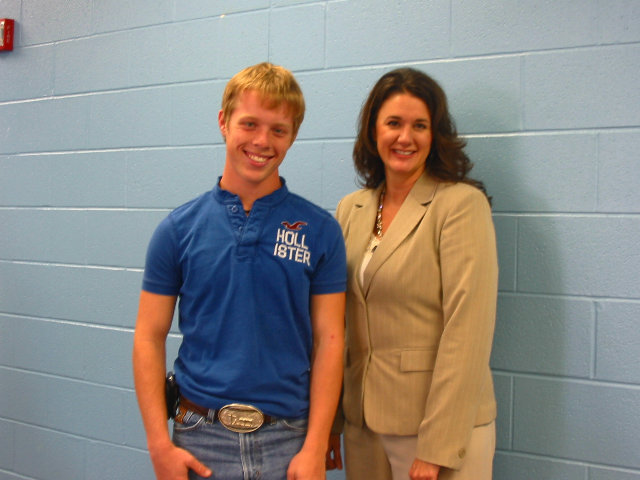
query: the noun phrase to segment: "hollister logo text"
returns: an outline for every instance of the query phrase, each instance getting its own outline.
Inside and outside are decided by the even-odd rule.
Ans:
[[[301,232],[302,227],[308,224],[302,221],[291,223],[283,220],[282,224],[286,228],[279,228],[277,232],[273,255],[285,259],[305,264],[310,266],[310,251],[305,243],[306,235]]]

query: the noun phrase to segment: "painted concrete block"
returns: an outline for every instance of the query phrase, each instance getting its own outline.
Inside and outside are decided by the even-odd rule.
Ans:
[[[69,284],[71,268],[47,267],[39,265],[0,262],[0,278],[11,278],[12,282],[3,282],[3,286],[0,290],[0,301],[1,311],[8,314],[15,314],[46,317],[69,318],[70,308],[66,303],[77,297],[68,295],[62,295],[60,290],[56,291],[55,287]],[[57,298],[61,300],[57,305]]]
[[[0,102],[20,100],[43,97],[51,94],[53,90],[53,80],[54,62],[53,47],[49,45],[36,47],[16,48],[16,39],[14,39],[14,51],[0,55],[0,85],[4,85],[0,90]],[[38,75],[33,75],[34,70],[42,73]],[[7,13],[3,8],[3,19]]]
[[[119,34],[126,35],[128,43],[126,51],[127,67],[127,80],[130,86],[137,86],[167,84],[171,84],[184,76],[186,72],[176,69],[171,53],[175,43],[180,44],[187,40],[178,34],[185,31],[185,27],[170,23],[127,31]]]
[[[322,143],[298,141],[290,148],[285,159],[280,168],[280,175],[287,181],[287,186],[291,192],[298,194],[310,201],[318,205],[322,203],[323,183],[323,147]]]
[[[132,331],[103,327],[99,328],[66,322],[6,316],[0,316],[0,329],[7,332],[4,336],[10,347],[4,353],[5,358],[1,363],[10,367],[35,373],[43,373],[78,380],[124,388],[133,388],[131,359],[132,343]],[[31,347],[38,344],[38,348]]]
[[[514,411],[514,439],[513,448],[517,451],[540,455],[544,455],[636,469],[640,468],[640,458],[637,454],[640,441],[640,418],[637,414],[640,404],[640,391],[636,388],[557,379],[515,378],[514,390],[515,394]]]
[[[34,400],[31,404],[37,404],[38,411],[34,414],[21,406],[16,409],[16,416],[18,421],[27,423],[71,434],[119,444],[124,436],[121,428],[123,407],[122,395],[120,390],[76,381],[31,374],[27,374],[16,380],[15,386],[18,391],[22,391],[25,395],[31,395]],[[100,428],[96,428],[96,423],[100,423]]]
[[[123,88],[130,84],[129,73],[129,60],[130,39],[128,33],[116,33],[64,42],[55,45],[55,92],[57,95]]]
[[[208,0],[196,0],[188,2],[177,2],[175,5],[175,20],[182,20],[215,16],[222,15],[238,14],[240,12],[250,12],[253,10],[265,9],[270,7],[270,0],[246,0],[230,2],[212,2]]]
[[[12,103],[0,105],[0,153],[20,153],[82,149],[88,146],[88,132],[89,104],[88,97],[67,97],[58,99],[47,99],[24,103]]]
[[[299,5],[312,3],[316,3],[316,0],[273,0],[271,4],[275,7],[283,7],[295,5]]]
[[[172,39],[180,39],[180,42],[172,42],[164,56],[164,60],[167,70],[166,76],[176,82],[202,80],[214,78],[222,78],[220,54],[224,51],[218,42],[220,27],[220,22],[218,18],[186,23],[173,24],[166,27],[167,35]],[[148,58],[151,64],[156,65],[162,57],[161,52],[150,52]]]
[[[178,355],[178,351],[182,341],[182,336],[174,334],[174,326],[177,327],[177,322],[173,321],[171,333],[167,338],[166,345],[166,367],[168,371],[174,370],[174,363]],[[175,330],[177,333],[177,328]]]
[[[95,152],[60,154],[36,154],[28,156],[13,155],[0,158],[0,203],[4,206],[27,207],[123,207],[125,203],[125,177],[126,157],[125,152]]]
[[[230,77],[246,67],[269,59],[269,11],[257,11],[239,15],[229,15],[220,18],[217,40],[218,58],[222,61],[217,65],[216,72],[224,72],[226,76]]]
[[[640,132],[639,131],[622,132],[600,133],[598,137],[598,198],[597,211],[602,212],[640,213],[640,169],[637,168],[640,163]]]
[[[14,372],[4,366],[0,366],[0,380],[3,385],[9,385],[9,382],[14,380],[16,377]],[[11,408],[9,394],[0,396],[0,406],[2,412],[8,412]],[[9,417],[3,413],[2,421],[6,421]]]
[[[90,145],[95,148],[106,148],[164,146],[171,144],[171,104],[169,94],[165,88],[153,88],[149,89],[121,92],[100,94],[91,96],[91,114],[89,122],[89,137]]]
[[[345,138],[354,139],[356,132],[356,127],[361,107],[370,89],[382,74],[388,70],[380,68],[369,68],[360,70],[343,70],[302,73],[296,75],[305,96],[307,110],[305,116],[305,120],[298,134],[298,139],[335,139]]]
[[[600,44],[596,2],[585,2],[577,3],[570,0],[537,2],[517,2],[502,0],[487,3],[479,0],[468,2],[452,2],[452,53],[457,56],[503,52],[517,52]]]
[[[85,36],[92,33],[92,2],[84,0],[70,0],[64,4],[64,9],[59,3],[46,0],[35,0],[23,3],[22,10],[21,35],[23,45],[29,45],[59,41]]]
[[[85,264],[87,259],[86,237],[86,214],[82,211],[48,210],[2,210],[0,214],[0,223],[4,224],[3,232],[0,238],[7,237],[0,247],[0,256],[7,259],[16,260],[50,262],[76,264]],[[48,241],[43,243],[43,238]]]
[[[173,42],[166,56],[167,65],[174,74],[175,81],[188,81],[218,79],[227,79],[245,67],[268,60],[269,56],[268,46],[269,16],[268,11],[260,11],[239,15],[232,15],[182,24],[175,24],[171,31],[175,38],[180,38],[181,42]]]
[[[26,425],[22,425],[15,433],[15,456],[14,471],[29,478],[42,478],[77,479],[84,478],[85,448],[85,441],[81,438],[50,430]],[[34,462],[34,457],[41,460]]]
[[[335,141],[327,141],[323,142],[322,158],[322,176],[323,188],[322,207],[334,212],[340,200],[346,195],[360,188],[357,178],[357,174],[354,167],[352,158],[353,144],[352,140],[339,140]]]
[[[519,60],[512,58],[494,58],[470,61],[424,62],[409,65],[424,72],[433,78],[441,85],[448,97],[451,113],[461,134],[482,132],[487,133],[520,130],[522,126],[520,91],[520,69]],[[297,76],[307,99],[308,111],[307,119],[301,130],[301,136],[317,138],[355,138],[359,114],[369,92],[378,79],[385,73],[403,65],[383,67],[302,73]]]
[[[94,268],[0,262],[0,278],[12,278],[0,290],[0,311],[5,313],[116,326],[134,327],[142,278],[142,271],[111,268]]]
[[[40,157],[22,157],[15,155],[0,156],[0,206],[42,206],[49,205],[50,189],[48,172],[44,171],[46,164]]]
[[[332,470],[327,472],[326,475],[326,480],[343,480],[346,478],[344,469],[342,470]],[[342,457],[344,462],[345,457],[343,452]]]
[[[15,344],[14,339],[18,334],[10,329],[16,326],[16,317],[9,315],[0,315],[0,366],[14,366]]]
[[[111,0],[108,2],[98,2],[93,4],[92,15],[94,32],[107,32],[119,30],[129,30],[138,27],[165,23],[173,19],[173,0],[138,0],[134,3],[127,0]]]
[[[86,213],[86,247],[87,263],[93,265],[123,267],[144,267],[144,261],[149,239],[156,227],[167,214],[163,211],[127,211],[110,210],[106,211],[92,211]]]
[[[132,478],[143,480],[153,480],[157,477],[155,477],[149,456],[147,452],[114,445],[96,442],[88,442],[86,448],[85,479],[100,480],[106,480]]]
[[[536,54],[528,56],[524,59],[524,92],[525,128],[537,130],[637,126],[640,122],[640,82],[637,82],[637,73],[640,68],[640,44]]]
[[[496,449],[511,449],[512,436],[511,427],[513,418],[512,417],[513,393],[511,376],[499,373],[494,373],[493,377],[497,406],[496,431]]]
[[[598,193],[598,173],[597,138],[595,134],[547,134],[541,135],[474,137],[469,140],[467,151],[475,165],[471,174],[484,181],[493,199],[494,211],[503,212],[595,212]],[[568,189],[567,178],[572,178]]]
[[[0,211],[0,222],[4,226],[0,232],[0,258],[8,260],[17,260],[36,259],[38,254],[43,255],[41,241],[49,230],[48,226],[42,225],[43,216],[43,212],[39,211],[32,211],[23,213],[13,209]],[[36,231],[31,230],[34,225],[36,226]],[[43,250],[49,250],[46,245]]]
[[[170,149],[146,149],[127,152],[127,206],[131,208],[159,208],[167,210],[175,208],[203,193],[210,190],[217,184],[218,178],[222,173],[225,157],[225,146],[180,148]]]
[[[86,381],[103,385],[125,388],[133,388],[133,381],[132,364],[133,332],[110,328],[84,327],[84,345],[78,345],[83,368],[82,377]]]
[[[598,27],[600,32],[600,38],[602,43],[617,43],[636,42],[640,40],[640,12],[640,3],[634,0],[618,0],[614,3],[604,2],[596,2],[597,10]]]
[[[146,451],[147,447],[146,437],[135,392],[132,390],[123,392],[123,409],[122,426],[124,437],[122,444],[129,447],[141,449]],[[172,422],[168,422],[169,431],[171,432],[173,427]]]
[[[515,57],[499,57],[445,61],[435,61],[411,65],[430,75],[441,85],[447,96],[451,115],[460,134],[514,132],[522,129],[521,80],[521,60]]]
[[[324,67],[325,39],[325,6],[317,4],[299,7],[275,9],[271,12],[269,41],[270,51],[270,61],[282,65],[291,70],[301,70],[316,69]]]
[[[584,465],[558,460],[543,458],[538,458],[498,451],[494,459],[494,465],[493,478],[496,480],[529,480],[533,478],[545,479],[580,480],[585,480],[586,468]]]
[[[498,257],[499,275],[499,292],[513,292],[516,288],[516,271],[517,249],[517,221],[516,217],[497,214],[493,216],[494,228],[495,228]],[[490,196],[493,193],[489,192]]]
[[[40,217],[44,227],[42,233],[48,236],[42,237],[48,239],[47,246],[44,250],[47,256],[43,260],[54,263],[85,264],[87,260],[87,219],[85,211],[65,210],[54,210],[42,215],[42,211],[35,211],[33,217],[23,214],[22,218],[27,217],[27,222],[23,223],[23,227],[37,231],[35,225],[29,224]],[[36,244],[33,244],[34,252],[33,259],[37,259],[39,255],[36,253],[38,248]]]
[[[640,471],[633,472],[626,470],[611,468],[597,468],[589,468],[589,473],[588,480],[640,480]]]
[[[14,467],[15,423],[0,420],[0,469],[10,471]]]
[[[595,378],[602,380],[635,384],[640,384],[640,303],[623,303],[600,301],[597,305],[597,317]]]
[[[73,154],[42,156],[41,161],[44,165],[45,174],[49,174],[50,182],[49,205],[60,207],[121,207],[125,205],[126,154],[120,150],[110,152],[90,152]]]
[[[631,217],[605,217],[576,216],[572,217],[528,217],[519,219],[518,262],[518,292],[609,296],[619,298],[640,297],[640,284],[637,274],[640,269],[640,258],[637,254],[637,240],[640,236],[640,219]]]
[[[22,19],[21,16],[22,4],[22,0],[0,0],[0,7],[3,13],[3,18],[9,18],[14,19],[20,23]],[[14,49],[16,46],[16,40],[14,37]]]
[[[10,341],[14,344],[12,358],[9,365],[18,369],[79,379],[83,378],[85,364],[83,351],[87,348],[85,338],[86,328],[65,322],[17,317],[6,317],[6,320],[0,319],[0,325],[6,326]]]
[[[550,297],[501,294],[498,301],[498,311],[491,362],[492,368],[512,372],[542,373],[547,374],[590,378],[593,354],[592,341],[595,325],[595,314],[592,302],[585,300],[578,300]],[[544,354],[541,354],[541,346],[544,346]]]
[[[85,302],[78,311],[73,313],[82,321],[100,325],[120,326],[131,329],[135,324],[138,307],[139,296],[142,282],[142,272],[138,270],[126,269],[92,268],[84,271],[78,280],[84,281],[80,291]]]
[[[450,6],[447,0],[431,0],[421,3],[419,9],[413,1],[397,1],[392,3],[382,0],[335,2],[327,4],[327,67],[335,67],[364,65],[421,60],[446,57],[449,53],[450,17]]]
[[[171,119],[171,127],[173,144],[178,145],[220,144],[224,141],[219,129],[218,116],[221,106],[223,92],[226,84],[226,80],[202,83],[181,85],[171,89],[172,114]]]

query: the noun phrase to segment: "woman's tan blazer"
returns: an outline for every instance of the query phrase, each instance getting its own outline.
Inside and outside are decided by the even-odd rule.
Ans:
[[[381,434],[418,435],[418,458],[450,468],[459,468],[464,459],[466,446],[474,426],[490,423],[496,417],[496,406],[489,362],[495,321],[498,272],[494,229],[489,204],[481,191],[469,185],[438,182],[425,174],[416,183],[389,227],[365,271],[363,285],[358,279],[361,262],[374,225],[380,190],[363,189],[346,196],[338,206],[336,215],[345,236],[349,272],[346,321],[347,335],[343,405],[344,417],[353,425],[360,426],[365,422],[370,429]]]

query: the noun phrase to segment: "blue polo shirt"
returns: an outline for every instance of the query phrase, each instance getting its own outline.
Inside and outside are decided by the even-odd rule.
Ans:
[[[307,415],[309,404],[310,359],[313,341],[310,317],[310,295],[344,292],[346,285],[346,266],[344,242],[339,225],[327,211],[288,191],[283,178],[282,188],[254,202],[250,215],[246,217],[239,197],[223,190],[219,186],[171,212],[158,226],[149,244],[142,288],[148,292],[179,297],[179,326],[183,339],[175,365],[176,377],[183,395],[196,403],[209,408],[217,408],[236,402],[253,404],[269,415],[285,418],[299,418]]]

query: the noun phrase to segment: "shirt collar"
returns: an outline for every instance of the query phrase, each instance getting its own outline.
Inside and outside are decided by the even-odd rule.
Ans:
[[[256,200],[254,204],[257,203],[268,206],[279,203],[288,195],[289,191],[284,178],[280,176],[281,187],[269,194]],[[212,191],[215,199],[221,203],[240,202],[239,196],[221,188],[220,185],[221,176],[219,176],[216,184]]]

